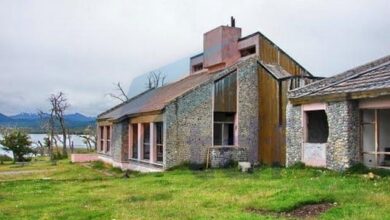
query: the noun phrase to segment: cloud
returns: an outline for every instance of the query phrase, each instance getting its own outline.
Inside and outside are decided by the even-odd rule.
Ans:
[[[47,108],[47,99],[52,92],[65,91],[72,105],[71,111],[95,115],[114,105],[116,101],[105,95],[114,90],[113,83],[120,81],[125,87],[129,87],[134,79],[139,78],[142,74],[188,57],[202,50],[202,39],[203,33],[221,24],[228,24],[231,15],[236,17],[237,25],[243,28],[244,35],[260,31],[270,38],[315,75],[328,76],[390,53],[390,20],[388,14],[390,4],[387,0],[365,1],[348,0],[340,1],[333,0],[325,1],[300,0],[288,1],[233,1],[227,0],[209,1],[203,0],[137,1],[43,1],[39,0],[23,1],[5,1],[0,1],[0,112],[8,114]],[[189,70],[180,65],[184,72]],[[169,73],[170,68],[164,67]]]

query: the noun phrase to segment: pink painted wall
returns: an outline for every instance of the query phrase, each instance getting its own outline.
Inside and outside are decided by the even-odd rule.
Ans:
[[[380,98],[369,99],[361,100],[359,103],[359,108],[364,109],[385,109],[390,108],[390,97],[382,97]]]
[[[97,161],[98,159],[98,154],[71,154],[71,162],[77,163],[81,163],[93,161]]]
[[[241,57],[238,50],[238,40],[241,36],[241,28],[232,27],[226,26],[221,26],[214,29],[204,34],[204,53],[203,57],[204,59],[203,66],[207,68],[216,65],[223,63],[227,64],[227,65],[235,61]]]

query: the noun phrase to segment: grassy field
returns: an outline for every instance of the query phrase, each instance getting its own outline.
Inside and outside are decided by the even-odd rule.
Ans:
[[[103,168],[98,164],[93,167],[69,163],[66,159],[54,166],[47,161],[42,159],[24,167],[8,164],[0,165],[0,219],[187,219],[272,219],[278,217],[267,215],[260,215],[247,210],[253,208],[274,211],[287,211],[302,204],[324,201],[332,202],[335,206],[317,218],[324,219],[390,219],[390,178],[386,177],[375,180],[369,180],[360,175],[345,175],[328,171],[324,171],[313,169],[288,169],[266,168],[257,169],[253,174],[240,173],[235,169],[199,171],[193,171],[183,168],[163,173],[146,174],[132,173],[129,178],[122,178],[123,174],[114,169]]]

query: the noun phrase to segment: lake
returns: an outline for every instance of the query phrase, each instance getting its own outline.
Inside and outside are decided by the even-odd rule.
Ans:
[[[45,134],[29,134],[30,138],[30,139],[33,143],[32,146],[34,147],[38,145],[36,144],[39,140],[42,143],[44,143],[43,139],[48,136]],[[76,148],[86,148],[86,146],[84,143],[82,138],[76,135],[71,135],[71,141],[73,141],[75,149]],[[11,156],[12,156],[12,153],[10,152],[6,152],[0,148],[0,155],[5,154]],[[0,145],[1,148],[3,146],[1,145]],[[2,138],[1,134],[0,137],[1,138]]]

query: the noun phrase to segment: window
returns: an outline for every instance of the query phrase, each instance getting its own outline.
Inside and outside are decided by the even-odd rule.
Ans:
[[[368,109],[362,111],[361,116],[362,139],[363,161],[365,165],[370,166],[378,166],[389,167],[390,165],[390,109]]]
[[[163,124],[162,122],[158,122],[154,125],[156,125],[156,154],[157,152],[156,158],[157,162],[163,162]]]
[[[214,115],[214,145],[220,146],[233,145],[234,145],[234,117],[235,113],[227,113],[215,112]]]
[[[138,124],[132,124],[132,135],[133,139],[132,144],[132,158],[137,159],[138,157]]]
[[[255,46],[251,46],[240,50],[240,53],[241,57],[249,56],[249,55],[257,53],[256,52],[256,48]]]
[[[100,126],[99,128],[100,132],[100,151],[103,152],[104,150],[104,126]]]
[[[106,136],[107,134],[106,141],[106,152],[109,152],[110,151],[111,143],[111,128],[110,126],[106,126]]]
[[[306,113],[307,133],[306,142],[311,143],[326,143],[328,138],[329,132],[327,117],[325,110],[317,110],[315,111],[307,111]]]
[[[149,160],[150,158],[150,124],[148,123],[144,123],[143,126],[143,159],[145,160]]]
[[[199,71],[203,69],[203,63],[198,64],[193,65],[192,69],[193,67],[193,72],[195,72]]]

